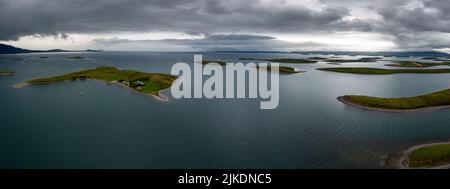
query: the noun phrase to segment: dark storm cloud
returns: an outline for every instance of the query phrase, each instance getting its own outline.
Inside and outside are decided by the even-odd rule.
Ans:
[[[237,0],[229,1],[215,0],[60,0],[0,0],[0,40],[17,40],[20,36],[33,35],[57,35],[67,37],[64,33],[100,33],[128,31],[135,32],[149,32],[153,31],[164,32],[178,32],[190,34],[202,34],[207,37],[202,41],[214,41],[221,40],[254,42],[261,41],[265,43],[269,41],[273,42],[269,36],[258,36],[258,34],[301,33],[329,33],[346,31],[378,33],[391,36],[399,48],[438,48],[450,46],[450,42],[447,35],[450,31],[450,3],[445,0],[370,0],[365,1],[355,0],[318,0],[319,5],[313,5],[300,1],[294,6],[287,1]],[[359,9],[364,9],[381,18],[359,18],[360,15],[353,13]],[[253,35],[240,35],[220,36],[219,33],[245,33]]]
[[[282,5],[282,1],[276,1],[269,5],[258,0],[234,1],[208,0],[161,0],[155,1],[133,0],[103,0],[99,1],[83,0],[43,0],[39,1],[27,0],[0,0],[0,39],[5,40],[16,39],[20,36],[38,34],[73,33],[111,32],[120,31],[172,31],[188,33],[244,32],[286,32],[309,31],[315,29],[322,29],[329,24],[339,20],[348,13],[346,9],[340,8],[328,8],[318,11],[302,6],[291,7]]]

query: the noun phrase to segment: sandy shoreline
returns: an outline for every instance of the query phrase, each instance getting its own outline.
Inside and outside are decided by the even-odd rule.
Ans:
[[[418,112],[419,111],[431,111],[435,110],[444,109],[450,108],[450,105],[442,106],[429,107],[413,109],[388,109],[369,107],[361,105],[345,100],[343,96],[340,96],[336,99],[339,101],[345,104],[362,109],[375,111],[379,111],[397,113]]]
[[[160,101],[167,102],[169,101],[169,97],[166,96],[160,93],[164,91],[165,90],[170,89],[170,87],[166,89],[160,90],[157,95],[149,93],[144,93],[128,86],[122,83],[116,81],[112,81],[110,82],[102,84],[105,86],[108,85],[114,85],[123,87],[131,90],[138,93],[151,96],[156,99]],[[22,88],[29,85],[34,85],[27,82],[21,82],[12,86],[14,87],[12,88]],[[100,79],[99,81],[101,81]],[[38,85],[37,83],[36,85]]]
[[[400,152],[388,155],[388,156],[385,160],[385,165],[387,168],[400,169],[415,169],[413,168],[409,168],[408,161],[408,156],[413,152],[418,149],[425,147],[444,144],[450,144],[450,142],[433,142],[431,143],[427,143],[414,145],[407,148],[407,149]],[[446,164],[442,165],[428,168],[426,169],[450,169],[450,164]]]

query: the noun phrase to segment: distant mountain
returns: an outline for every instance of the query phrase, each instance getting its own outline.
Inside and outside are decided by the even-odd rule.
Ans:
[[[28,53],[33,53],[52,52],[102,52],[102,50],[93,50],[89,49],[84,51],[74,51],[58,49],[44,50],[31,50],[19,48],[9,45],[4,44],[0,44],[0,54],[9,54]]]
[[[30,50],[19,48],[14,47],[9,45],[1,44],[0,45],[0,54],[9,54],[26,53],[31,53],[34,51]]]

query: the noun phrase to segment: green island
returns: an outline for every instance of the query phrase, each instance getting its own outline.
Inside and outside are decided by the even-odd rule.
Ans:
[[[283,58],[285,59],[271,59],[253,58],[239,58],[239,60],[253,60],[264,61],[280,63],[291,63],[306,64],[310,64],[319,62],[317,60],[301,59]]]
[[[5,76],[14,75],[16,72],[15,71],[5,70],[0,70],[0,76]]]
[[[302,73],[306,71],[300,71],[295,68],[284,66],[279,66],[278,69],[279,72],[282,73]],[[271,66],[270,65],[268,66],[263,66],[265,67],[257,66],[255,67],[259,68],[257,69],[264,68],[269,71],[271,70]]]
[[[431,93],[423,95],[411,97],[395,98],[384,98],[367,96],[359,95],[347,95],[338,97],[338,100],[346,104],[365,109],[377,110],[382,111],[404,112],[429,109],[446,108],[450,107],[450,89],[440,91]]]
[[[379,60],[383,58],[377,57],[362,57],[364,58],[354,59],[325,59],[324,62],[339,63],[347,63],[364,62],[374,62]]]
[[[109,84],[115,84],[131,88],[139,92],[152,95],[156,97],[162,98],[163,96],[159,94],[159,91],[169,88],[177,77],[171,75],[156,73],[146,73],[130,70],[121,70],[117,68],[113,67],[96,67],[98,68],[80,71],[69,73],[62,75],[44,78],[35,79],[31,80],[15,85],[16,89],[28,85],[35,85],[48,84],[65,81],[72,80],[72,81],[77,80],[93,79],[105,81]]]
[[[328,58],[322,57],[310,57],[306,59],[313,60],[325,60]]]
[[[38,58],[44,59],[47,59],[49,57],[45,56],[42,56]]]
[[[408,164],[409,168],[429,168],[450,164],[450,144],[434,144],[436,145],[431,145],[418,148],[411,152],[408,157]]]
[[[442,66],[450,66],[450,62],[432,63],[434,62],[426,62],[408,61],[397,61],[396,63],[390,64],[386,64],[386,66],[404,67],[425,67]]]
[[[83,57],[79,56],[74,56],[70,57],[67,58],[71,59],[83,59]]]
[[[210,60],[202,60],[202,64],[205,64],[216,63],[223,66],[224,65],[226,65],[226,62],[224,61]]]
[[[337,68],[331,67],[333,68],[319,68],[316,70],[335,72],[343,73],[360,74],[369,74],[380,75],[393,74],[412,73],[429,74],[450,73],[450,69],[384,69],[378,68],[358,67],[345,67]]]

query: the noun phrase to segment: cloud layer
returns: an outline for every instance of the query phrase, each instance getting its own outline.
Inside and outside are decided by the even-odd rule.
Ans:
[[[204,39],[190,39],[138,40],[98,37],[93,43],[114,45],[126,43],[168,43],[174,46],[185,46],[203,49],[212,49],[244,47],[257,49],[284,46],[301,49],[301,45],[326,46],[326,43],[320,44],[313,41],[308,41],[292,43],[286,39],[284,43],[276,38],[282,35],[322,35],[339,37],[342,32],[377,34],[395,43],[395,49],[433,49],[450,47],[450,3],[440,0],[398,0],[394,1],[384,0],[313,0],[296,1],[292,0],[232,0],[228,1],[216,0],[61,0],[0,0],[0,41],[17,40],[21,37],[33,35],[44,36],[58,36],[63,39],[68,38],[67,34],[86,34],[100,36],[105,33],[112,34],[120,32],[173,32],[204,36]]]

